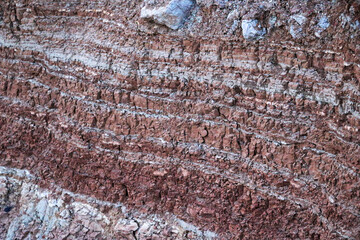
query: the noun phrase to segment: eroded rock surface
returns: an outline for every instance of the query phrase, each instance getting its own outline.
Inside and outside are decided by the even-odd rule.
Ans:
[[[0,6],[0,165],[10,169],[29,170],[21,179],[35,179],[25,183],[17,177],[0,176],[0,199],[2,214],[1,234],[9,239],[49,236],[53,230],[55,237],[75,233],[87,239],[133,237],[135,233],[138,239],[157,238],[164,239],[164,229],[175,238],[256,239],[358,239],[360,232],[360,49],[359,41],[360,21],[359,1],[283,1],[197,0],[191,8],[179,8],[187,17],[176,18],[166,12],[175,1],[2,0]],[[89,205],[88,198],[111,205],[115,212],[113,218],[99,205]],[[66,201],[65,192],[72,196],[81,194],[83,200]],[[117,203],[136,215],[129,217],[117,208]],[[155,11],[143,18],[141,10]],[[93,230],[82,234],[84,228]]]
[[[26,171],[8,168],[0,167],[0,184],[5,183],[7,195],[0,198],[0,238],[5,240],[12,239],[125,239],[133,240],[138,239],[188,239],[188,236],[192,235],[194,239],[214,239],[217,235],[208,231],[202,232],[198,228],[179,219],[172,215],[168,214],[163,216],[151,215],[145,215],[135,211],[128,209],[120,203],[113,203],[102,201],[86,196],[72,193],[53,185],[51,191],[39,187],[36,183],[36,178]]]

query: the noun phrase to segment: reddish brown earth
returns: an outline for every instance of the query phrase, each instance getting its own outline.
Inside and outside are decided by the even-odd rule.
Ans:
[[[199,229],[192,235],[179,233],[174,237],[167,231],[140,236],[134,226],[127,239],[310,239],[360,239],[360,1],[343,0],[325,1],[283,1],[197,0],[186,13],[179,28],[166,25],[174,16],[141,17],[142,9],[165,8],[170,1],[5,0],[0,1],[0,165],[5,167],[1,176],[17,179],[11,169],[26,169],[34,176],[31,183],[51,192],[58,188],[112,204],[119,203],[151,222],[155,215],[167,220],[170,215]],[[15,208],[1,218],[11,222],[26,203],[15,197],[0,203],[3,210],[10,205]],[[124,239],[105,230],[97,235],[68,234],[64,239]],[[28,236],[42,239],[36,233],[43,223],[29,229],[20,224],[17,239]],[[0,239],[12,239],[9,224],[0,225]]]

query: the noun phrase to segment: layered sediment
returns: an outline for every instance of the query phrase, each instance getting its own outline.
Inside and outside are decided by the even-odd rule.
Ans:
[[[0,238],[14,239],[13,225],[20,229],[18,238],[32,236],[36,238],[65,235],[69,238],[100,239],[128,238],[133,239],[291,239],[358,239],[360,232],[360,21],[360,1],[213,1],[207,0],[187,1],[93,1],[5,0],[0,3],[0,165],[4,167],[0,174],[8,182],[25,171],[27,176],[4,188],[1,219],[9,218],[9,224],[0,225]],[[75,212],[73,202],[99,201],[91,209],[106,215],[111,223],[100,222],[92,236],[69,232],[72,222],[76,222],[76,214],[62,227],[39,218],[38,211],[25,203],[42,204],[63,199],[65,193],[77,197],[54,208]],[[162,221],[161,230],[140,235],[141,221],[149,221],[153,226]],[[36,223],[27,228],[19,217],[26,209]],[[115,231],[116,219],[129,223],[127,234]],[[46,216],[50,219],[62,211],[52,209]],[[120,213],[120,204],[132,214]],[[114,211],[107,215],[104,204]],[[9,197],[8,191],[13,191],[16,197]],[[30,180],[33,191],[27,189]]]

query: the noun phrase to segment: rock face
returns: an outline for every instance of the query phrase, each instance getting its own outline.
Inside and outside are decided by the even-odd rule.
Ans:
[[[0,163],[0,239],[273,239],[358,239],[360,234],[360,13],[359,1],[258,1],[227,0],[168,1],[2,0],[0,4]]]
[[[2,197],[0,204],[2,208],[11,207],[10,211],[4,211],[0,212],[0,233],[1,239],[23,239],[26,235],[26,239],[123,239],[133,240],[138,239],[185,239],[191,235],[198,239],[206,238],[213,239],[214,233],[207,231],[202,231],[194,226],[184,224],[184,222],[170,214],[164,216],[150,215],[145,215],[127,208],[121,204],[116,204],[99,200],[86,196],[72,193],[53,185],[51,191],[42,188],[35,184],[36,178],[27,171],[0,167],[0,184],[5,183],[6,187],[7,195]]]

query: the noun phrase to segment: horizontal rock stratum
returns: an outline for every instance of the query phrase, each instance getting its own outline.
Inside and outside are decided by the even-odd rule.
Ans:
[[[314,1],[166,0],[131,1],[127,0],[1,0],[0,8],[0,239],[360,239],[360,2],[355,0]]]

